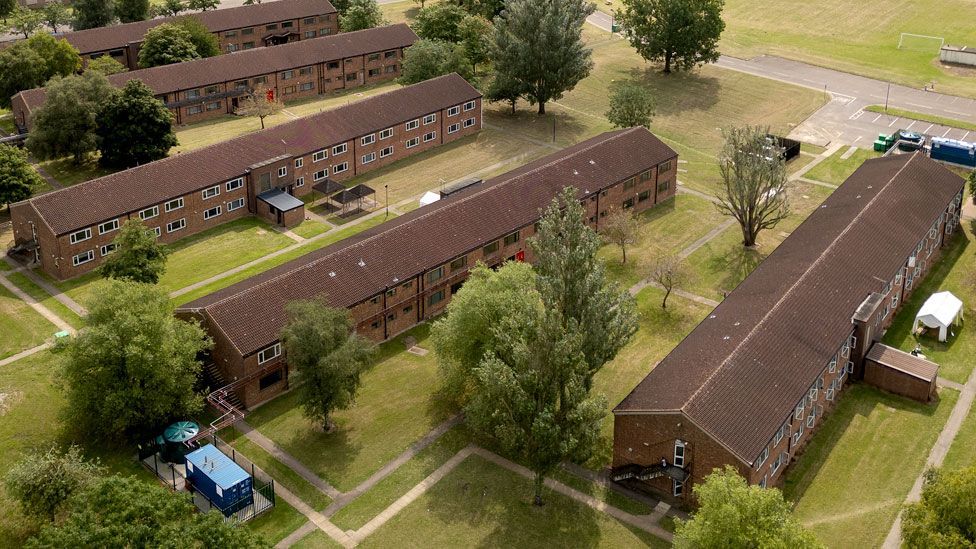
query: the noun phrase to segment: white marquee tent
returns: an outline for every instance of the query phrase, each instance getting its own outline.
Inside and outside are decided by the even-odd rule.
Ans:
[[[933,329],[939,328],[939,341],[946,341],[949,326],[957,323],[963,318],[963,303],[950,292],[946,291],[934,294],[927,299],[915,317],[913,331],[918,331],[921,325]]]

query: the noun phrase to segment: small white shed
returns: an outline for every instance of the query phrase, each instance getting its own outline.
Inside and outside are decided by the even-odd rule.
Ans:
[[[915,317],[913,332],[918,330],[922,327],[939,330],[939,341],[946,341],[949,325],[958,324],[963,317],[963,303],[949,291],[942,291],[934,294],[927,299]]]

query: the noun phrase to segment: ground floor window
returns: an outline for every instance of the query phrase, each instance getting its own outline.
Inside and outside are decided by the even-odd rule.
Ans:
[[[683,489],[684,483],[680,481],[673,480],[673,496],[678,497],[683,496]]]
[[[263,390],[277,383],[283,379],[283,370],[279,369],[264,376],[259,379],[259,390]]]

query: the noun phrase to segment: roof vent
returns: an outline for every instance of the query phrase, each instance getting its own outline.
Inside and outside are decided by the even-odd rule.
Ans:
[[[596,164],[594,160],[590,159],[592,160],[589,160],[589,164],[594,165]]]
[[[873,185],[869,185],[868,184],[867,189],[873,189]]]
[[[737,320],[734,324],[734,326],[739,326],[741,323],[738,321]]]
[[[399,278],[397,277],[393,277],[393,282],[395,283],[399,282]]]
[[[859,194],[855,196],[857,197],[855,198],[859,199],[863,196]]]
[[[709,316],[710,319],[714,319],[718,317],[717,316],[713,314]]]
[[[358,263],[359,266],[361,267],[365,267],[366,265],[366,264],[363,259],[360,259]]]
[[[731,337],[727,335],[723,337],[723,340],[729,340],[730,338]]]
[[[578,171],[574,169],[573,172],[574,175],[579,175],[579,172]]]
[[[330,277],[335,277],[336,275],[337,274],[333,271],[332,271],[328,273]]]

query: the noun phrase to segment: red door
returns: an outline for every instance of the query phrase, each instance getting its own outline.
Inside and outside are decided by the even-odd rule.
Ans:
[[[525,258],[525,254],[524,250],[519,250],[515,255],[515,257],[516,261],[520,262],[524,262]]]

